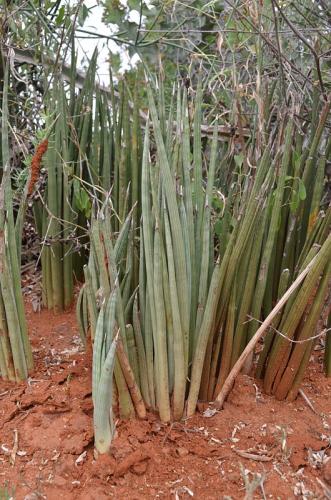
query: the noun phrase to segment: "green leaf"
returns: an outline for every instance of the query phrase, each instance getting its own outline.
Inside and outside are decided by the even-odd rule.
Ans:
[[[215,233],[218,236],[220,236],[222,232],[222,222],[221,220],[217,220],[214,227]]]
[[[55,20],[56,25],[59,26],[61,25],[64,19],[65,15],[65,6],[61,6],[58,12],[58,14]]]
[[[115,54],[111,53],[110,57],[110,61],[113,75],[117,75],[119,71],[121,64],[121,58],[119,54]]]
[[[241,167],[243,163],[243,155],[241,152],[239,155],[235,155],[234,158],[235,162],[238,167]]]
[[[75,179],[73,184],[74,190],[74,197],[76,205],[79,211],[82,212],[88,219],[90,216],[92,207],[90,198],[88,194],[84,188],[82,188],[78,180],[76,179]]]
[[[296,152],[293,153],[294,157],[294,161],[295,169],[297,170],[299,167],[301,163],[301,155],[300,155]]]
[[[9,17],[8,22],[8,24],[10,28],[13,33],[18,33],[18,30],[16,24],[12,19],[13,18]]]
[[[87,5],[83,4],[80,9],[79,11],[78,20],[79,25],[82,26],[84,25],[85,21],[89,14],[89,9],[85,6]]]
[[[116,24],[120,26],[123,22],[126,14],[127,12],[126,10],[121,3],[117,0],[111,0],[106,3],[106,18],[107,22],[114,24]],[[121,27],[120,30],[121,32]]]
[[[290,209],[292,213],[295,213],[298,207],[300,202],[300,198],[298,192],[295,190],[293,190],[292,193],[292,198],[290,204]]]
[[[301,180],[303,179],[299,179],[299,183],[298,190],[299,198],[302,202],[303,201],[306,199],[306,189],[303,181]]]
[[[214,210],[221,211],[223,209],[223,205],[224,205],[222,200],[216,196],[214,196],[212,200],[212,206]]]
[[[128,5],[131,11],[132,10],[138,10],[136,11],[140,12],[140,0],[128,0]],[[143,6],[143,13],[146,8],[146,7]]]

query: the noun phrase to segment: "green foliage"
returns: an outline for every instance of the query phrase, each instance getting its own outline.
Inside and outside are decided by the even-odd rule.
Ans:
[[[291,3],[282,4],[280,10],[273,10],[271,2],[265,2],[261,5],[256,2],[231,2],[220,0],[209,2],[194,0],[182,2],[152,0],[149,9],[144,2],[129,2],[125,8],[120,1],[105,1],[104,21],[115,25],[118,32],[118,42],[129,50],[130,55],[138,54],[143,62],[145,72],[146,67],[152,72],[161,59],[162,71],[172,80],[188,77],[195,87],[198,73],[202,72],[204,80],[208,80],[211,93],[205,103],[212,109],[214,114],[221,113],[229,123],[234,124],[236,113],[236,100],[240,101],[242,120],[247,123],[255,124],[257,107],[256,95],[262,97],[267,88],[273,88],[280,102],[290,103],[292,87],[299,94],[302,88],[312,98],[324,93],[324,98],[331,87],[328,56],[330,37],[328,11],[323,3],[316,16],[316,7],[312,0],[305,0],[298,6]],[[132,22],[130,15],[133,10],[140,14],[140,21]],[[171,88],[166,88],[167,101],[170,102]],[[260,124],[265,120],[260,115]],[[262,99],[258,105],[262,109]]]
[[[87,191],[86,190],[81,184],[78,179],[74,179],[73,184],[73,191],[74,195],[73,199],[74,203],[79,211],[88,219],[90,218],[91,214],[92,203]]]
[[[167,75],[176,73],[176,60],[179,65],[187,64],[186,50],[192,53],[196,52],[202,54],[210,48],[210,37],[203,35],[199,30],[211,28],[210,18],[215,18],[223,8],[221,1],[214,1],[209,4],[199,0],[192,0],[184,4],[171,1],[162,2],[158,0],[148,2],[132,0],[128,2],[125,8],[121,2],[115,0],[107,0],[105,4],[104,21],[116,25],[122,41],[127,45],[131,55],[138,53],[145,63],[151,66],[156,64],[159,56],[159,51],[168,53],[164,60],[164,64],[172,69],[170,74],[167,70]],[[132,19],[132,10],[136,13],[135,23]]]

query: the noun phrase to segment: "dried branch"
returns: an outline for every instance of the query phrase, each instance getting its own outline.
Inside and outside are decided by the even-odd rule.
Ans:
[[[326,95],[322,77],[320,65],[320,57],[314,48],[302,34],[295,26],[287,17],[278,3],[277,0],[273,0],[273,4],[274,3],[285,22],[302,42],[310,50],[313,55],[315,61],[317,73],[322,94],[325,100],[328,100]]]
[[[296,279],[288,290],[278,302],[251,339],[233,367],[224,383],[222,388],[215,400],[215,406],[218,408],[222,408],[225,400],[230,392],[234,382],[243,367],[246,360],[253,351],[257,343],[271,324],[274,319],[285,304],[292,294],[299,286],[302,282],[313,266],[317,256],[315,256]]]

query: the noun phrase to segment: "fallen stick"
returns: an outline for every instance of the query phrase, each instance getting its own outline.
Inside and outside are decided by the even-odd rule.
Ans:
[[[308,397],[301,388],[300,390],[299,388],[299,393],[304,400],[308,406],[313,412],[314,413],[318,415],[318,413],[315,409],[313,405]]]
[[[257,343],[271,324],[274,318],[282,308],[292,294],[298,287],[312,268],[318,253],[310,262],[304,270],[303,270],[290,287],[278,302],[274,308],[263,322],[252,338],[249,342],[227,377],[221,390],[215,399],[214,406],[220,410],[223,406],[224,402],[230,392],[236,378],[242,369],[247,358],[253,351]]]
[[[237,449],[233,449],[233,451],[243,458],[249,459],[251,460],[265,462],[271,461],[275,458],[273,456],[261,455],[260,455],[256,453],[252,453],[242,450]]]

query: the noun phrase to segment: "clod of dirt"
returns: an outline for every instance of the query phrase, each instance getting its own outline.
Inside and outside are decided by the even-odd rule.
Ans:
[[[106,492],[103,488],[99,487],[94,487],[92,488],[86,488],[83,493],[79,495],[79,497],[75,496],[75,500],[79,498],[79,500],[109,500],[110,496],[108,492]]]
[[[132,447],[129,445],[127,441],[117,440],[115,440],[113,446],[111,446],[110,453],[116,460],[117,461],[119,461],[123,459],[133,451]]]
[[[92,400],[83,400],[80,405],[81,409],[84,413],[88,415],[92,415],[93,409],[93,404]]]
[[[53,486],[56,486],[58,488],[62,488],[66,487],[68,483],[67,479],[64,478],[60,476],[55,476],[52,482]]]
[[[243,407],[248,412],[254,409],[256,412],[256,403],[257,405],[256,396],[256,392],[255,388],[253,384],[254,380],[246,375],[240,374],[237,379],[237,382],[234,387],[227,400],[228,402],[237,407]]]
[[[130,470],[135,474],[139,476],[141,476],[146,473],[148,465],[148,461],[146,460],[143,461],[138,463],[137,463],[132,466]]]
[[[50,395],[44,392],[40,394],[28,394],[24,395],[21,401],[21,408],[24,409],[39,405],[42,405],[49,399]]]
[[[331,458],[329,458],[329,459],[325,464],[323,468],[323,476],[326,481],[331,485]]]
[[[10,401],[8,405],[6,408],[4,413],[6,416],[2,422],[2,425],[0,425],[0,429],[2,428],[5,423],[9,422],[14,419],[14,418],[19,412],[19,407],[15,404],[11,402]]]
[[[232,472],[227,474],[227,480],[235,484],[240,484],[240,482],[242,479],[242,478],[239,472]]]
[[[302,450],[292,451],[290,458],[289,459],[291,466],[292,464],[293,469],[297,471],[298,470],[307,465],[305,458],[304,452]]]
[[[196,443],[192,443],[192,445],[190,445],[190,452],[196,456],[202,458],[206,458],[206,459],[210,457],[220,453],[219,448],[219,447],[208,446],[206,449],[206,447],[203,443],[202,439],[200,442]]]
[[[76,471],[75,472],[74,463],[74,459],[72,455],[68,455],[60,462],[61,463],[56,466],[56,471],[58,475],[67,478],[73,476]]]
[[[101,479],[105,479],[113,475],[116,469],[116,461],[114,458],[107,454],[101,454],[103,455],[99,455],[97,460],[94,465],[94,469],[93,473],[94,477],[97,477]]]
[[[135,448],[137,448],[139,446],[139,442],[137,438],[134,436],[129,436],[128,439],[129,443]]]
[[[120,477],[124,475],[128,472],[128,470],[135,466],[139,463],[144,461],[150,458],[150,456],[146,451],[142,450],[136,450],[127,456],[116,468],[114,476],[116,477]]]

